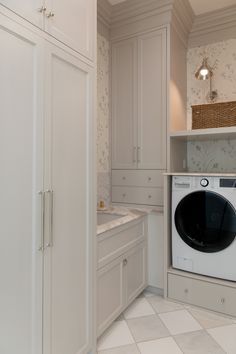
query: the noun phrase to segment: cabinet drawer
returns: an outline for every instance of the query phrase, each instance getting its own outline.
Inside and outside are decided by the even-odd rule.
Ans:
[[[145,238],[146,234],[146,217],[145,220],[143,219],[133,222],[130,227],[127,227],[127,224],[121,226],[114,230],[114,229],[107,232],[100,238],[98,238],[98,268],[102,267],[114,258],[119,256],[126,251],[131,247],[140,242]]]
[[[163,189],[161,188],[156,188],[134,187],[125,187],[113,186],[112,189],[112,202],[123,203],[132,203],[137,204],[152,205],[159,206],[163,205]]]
[[[127,186],[148,187],[162,187],[163,185],[163,170],[113,170],[112,173],[112,185],[115,186]]]
[[[199,306],[215,311],[234,316],[236,316],[236,288],[231,287],[209,282],[191,278],[177,275],[173,274],[168,274],[168,297],[177,300],[191,304]]]

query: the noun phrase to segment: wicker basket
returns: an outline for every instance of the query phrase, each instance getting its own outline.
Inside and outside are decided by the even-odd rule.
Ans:
[[[196,105],[192,106],[192,129],[197,129],[214,128],[225,127],[236,126],[236,100],[231,102],[227,102],[210,104]]]

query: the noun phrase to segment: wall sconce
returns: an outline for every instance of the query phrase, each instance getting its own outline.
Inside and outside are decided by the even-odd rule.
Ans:
[[[217,96],[218,95],[216,90],[212,90],[212,80],[213,72],[212,68],[208,65],[207,58],[203,58],[202,64],[201,64],[200,68],[196,71],[195,76],[198,80],[206,80],[210,79],[210,91],[209,98],[211,102],[214,102],[216,100]]]

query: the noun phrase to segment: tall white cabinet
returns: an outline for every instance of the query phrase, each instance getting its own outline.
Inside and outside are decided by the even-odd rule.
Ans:
[[[163,203],[161,176],[166,167],[166,118],[167,74],[166,67],[167,49],[166,28],[152,31],[127,39],[114,42],[112,47],[112,161],[113,177],[112,181],[113,189],[112,201],[139,204],[162,205]],[[132,177],[129,170],[133,170]]]
[[[43,117],[42,113],[43,87],[43,68],[42,43],[41,39],[0,15],[1,28],[0,33],[1,52],[0,61],[0,75],[1,79],[0,90],[1,103],[0,134],[0,160],[1,168],[0,181],[1,187],[0,210],[0,238],[1,242],[0,253],[0,353],[42,354],[42,338],[41,334],[42,322],[42,283],[43,253],[39,251],[43,226],[41,220],[41,207],[43,184]]]
[[[95,352],[95,320],[94,315],[95,291],[95,225],[94,140],[94,81],[95,65],[76,53],[67,52],[61,44],[52,43],[50,37],[41,36],[39,31],[31,30],[0,14],[0,40],[2,51],[0,58],[0,92],[1,98],[0,139],[1,143],[0,156],[1,170],[0,179],[2,191],[0,201],[1,220],[0,225],[1,246],[0,251],[0,280],[1,284],[0,299],[0,353],[9,354],[86,354]]]

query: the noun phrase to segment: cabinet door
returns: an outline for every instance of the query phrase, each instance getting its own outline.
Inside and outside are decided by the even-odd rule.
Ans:
[[[137,84],[137,44],[136,39],[130,39],[113,44],[112,49],[112,168],[116,169],[135,169],[137,166],[137,123],[136,119],[137,111],[137,96],[136,92]]]
[[[44,335],[44,354],[83,354],[91,351],[95,325],[93,317],[95,296],[94,284],[95,268],[95,257],[93,253],[95,249],[95,200],[93,160],[94,142],[93,116],[94,112],[94,81],[92,69],[80,61],[54,46],[47,45],[46,78],[46,114],[47,130],[46,165],[46,175],[45,179],[46,189],[53,190],[53,204],[50,200],[51,193],[47,193],[46,204],[46,209],[52,208],[53,212],[52,220],[49,220],[49,227],[46,226],[45,242],[48,246],[45,250],[45,271],[44,314],[45,318]]]
[[[40,55],[42,47],[39,38],[4,17],[0,14],[0,41],[1,45],[0,66],[0,94],[1,100],[0,113],[0,163],[1,167],[0,180],[1,189],[0,208],[0,237],[1,241],[0,254],[0,282],[1,286],[0,295],[0,353],[9,354],[42,354],[42,253],[39,249],[41,242],[41,197],[39,193],[43,187],[42,154],[42,89],[42,71],[43,61]]]
[[[37,26],[41,28],[43,27],[43,13],[44,1],[46,0],[21,0],[23,1],[15,0],[1,0],[1,5],[3,5],[14,12],[32,23]]]
[[[138,42],[138,129],[138,168],[145,169],[166,169],[166,32],[164,29],[149,33],[139,37]]]
[[[110,263],[106,266],[102,268],[98,271],[98,278],[97,301],[97,325],[98,337],[120,313],[124,305],[123,292],[123,258],[119,258],[114,261]]]
[[[146,257],[147,252],[146,241],[140,245],[136,247],[131,251],[127,255],[124,261],[126,265],[125,267],[126,285],[126,303],[128,304],[143,290],[144,290],[147,285],[147,255]]]
[[[88,58],[93,59],[94,55],[95,36],[96,16],[96,0],[46,0],[47,7],[45,23],[45,30],[59,40]]]

